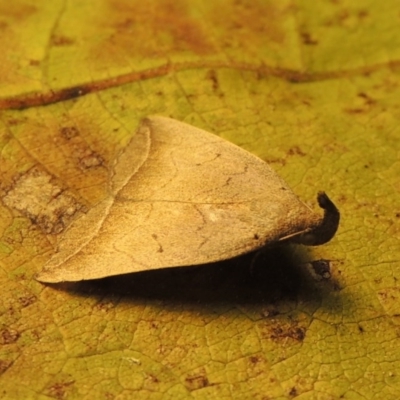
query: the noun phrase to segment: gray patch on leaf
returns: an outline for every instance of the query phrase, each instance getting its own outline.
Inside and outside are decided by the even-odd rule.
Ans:
[[[56,183],[54,178],[46,172],[36,167],[33,167],[25,173],[19,176],[3,197],[3,203],[10,208],[18,211],[30,220],[47,234],[57,234],[63,231],[69,224],[77,212],[83,208],[83,205]]]

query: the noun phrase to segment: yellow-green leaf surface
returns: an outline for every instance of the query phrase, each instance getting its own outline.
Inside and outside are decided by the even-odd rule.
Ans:
[[[0,57],[0,280],[0,397],[6,399],[381,399],[397,399],[400,388],[400,242],[400,172],[399,5],[397,1],[197,1],[182,0],[134,1],[0,1],[1,52]],[[314,206],[317,191],[325,190],[341,210],[342,220],[337,236],[328,244],[317,248],[281,247],[260,254],[251,269],[252,255],[212,265],[146,272],[77,284],[43,285],[33,278],[55,251],[57,240],[69,224],[108,195],[107,181],[114,158],[127,144],[142,117],[152,114],[171,116],[224,137],[269,162],[302,199]],[[317,274],[320,266],[330,266],[330,274]]]

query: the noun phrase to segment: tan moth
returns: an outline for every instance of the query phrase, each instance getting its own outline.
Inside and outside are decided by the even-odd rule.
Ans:
[[[329,241],[335,234],[340,218],[338,210],[325,193],[318,193],[318,202],[323,211],[323,215],[316,214],[295,195],[284,181],[262,160],[239,147],[213,134],[179,121],[164,117],[154,116],[144,119],[125,150],[117,157],[110,181],[110,195],[74,222],[62,236],[57,251],[36,278],[41,282],[77,281],[163,268],[204,264],[227,259],[262,248],[267,245],[282,241],[288,241],[310,245],[318,245]]]

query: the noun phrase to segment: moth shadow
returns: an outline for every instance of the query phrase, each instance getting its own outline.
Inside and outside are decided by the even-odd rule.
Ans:
[[[254,304],[259,303],[274,303],[280,301],[308,300],[321,291],[304,266],[305,261],[310,259],[310,254],[301,246],[279,245],[268,249],[258,254],[252,253],[229,260],[203,265],[155,270],[135,273],[82,282],[63,284],[63,288],[84,295],[111,296],[120,296],[127,300],[160,300],[172,303],[199,303],[203,304],[216,303]]]

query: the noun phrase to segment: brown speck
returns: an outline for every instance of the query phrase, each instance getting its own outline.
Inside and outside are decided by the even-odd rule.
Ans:
[[[366,111],[362,108],[348,108],[344,109],[345,112],[349,114],[360,114],[365,112]]]
[[[358,93],[358,97],[362,98],[364,101],[366,105],[370,106],[376,104],[376,100],[372,98],[367,94],[363,92],[359,92],[361,93]]]
[[[358,325],[358,329],[360,333],[364,333],[365,332],[364,328],[360,325]]]
[[[36,340],[38,340],[40,337],[41,336],[39,331],[35,329],[31,331],[32,337]]]
[[[305,330],[302,328],[298,328],[294,330],[291,337],[296,340],[301,341],[303,341],[305,337]]]
[[[23,306],[21,307],[26,307],[32,304],[37,300],[36,296],[32,295],[28,296],[23,296],[18,298],[19,303]]]
[[[266,162],[269,164],[279,164],[283,166],[287,165],[286,164],[286,160],[281,158],[276,158],[274,159],[265,159],[265,163]]]
[[[260,362],[261,360],[259,356],[251,356],[249,359],[251,363],[252,364],[256,364]]]
[[[16,342],[20,336],[19,332],[13,329],[7,329],[7,328],[0,331],[0,344],[11,344]]]
[[[212,87],[214,91],[217,91],[219,88],[219,84],[217,75],[215,71],[216,70],[211,70],[207,72],[207,77],[212,83]]]
[[[64,382],[56,383],[49,387],[46,391],[46,392],[49,396],[54,397],[59,400],[63,399],[69,386],[73,385],[74,381],[69,381],[71,382]]]
[[[302,40],[305,45],[314,46],[318,44],[318,40],[317,40],[311,36],[312,35],[308,32],[304,32],[301,34]]]
[[[155,375],[151,374],[147,374],[147,376],[148,380],[149,380],[153,383],[159,383],[159,380]]]
[[[185,383],[186,381],[187,386],[190,391],[200,389],[206,387],[210,385],[208,378],[204,375],[192,375],[194,376],[189,376],[185,378]]]
[[[298,392],[297,394],[297,390],[296,387],[292,387],[289,393],[289,396],[293,397],[297,396]]]
[[[291,156],[295,155],[304,156],[306,155],[300,148],[299,146],[293,146],[295,147],[291,147],[288,151],[288,155]]]
[[[76,42],[73,39],[66,36],[53,36],[51,40],[52,44],[55,46],[61,47],[66,46],[70,46]]]
[[[60,133],[65,139],[70,140],[70,139],[79,135],[79,131],[76,127],[72,126],[65,126],[67,127],[63,127],[60,129]]]
[[[271,329],[271,331],[270,338],[277,341],[289,338],[299,342],[303,341],[305,337],[305,329],[301,327],[295,326],[284,327],[276,326]]]
[[[103,301],[105,302],[100,302],[94,307],[98,310],[103,312],[107,312],[115,307],[114,303],[111,301]]]

